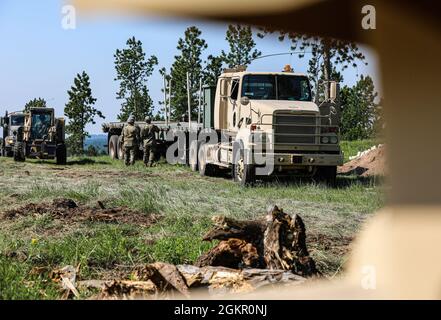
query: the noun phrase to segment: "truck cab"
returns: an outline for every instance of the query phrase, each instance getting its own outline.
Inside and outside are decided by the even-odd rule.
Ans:
[[[216,88],[205,88],[205,116],[212,116],[204,121],[205,127],[209,125],[221,138],[219,143],[202,146],[199,168],[203,175],[207,165],[212,169],[217,167],[232,168],[235,181],[246,184],[252,182],[260,175],[285,175],[308,176],[325,179],[332,183],[335,179],[337,166],[342,164],[343,157],[339,144],[339,134],[338,121],[330,110],[336,110],[333,99],[327,99],[320,107],[313,101],[308,77],[303,74],[291,72],[249,72],[243,68],[227,70],[219,77]],[[265,165],[271,164],[271,169],[265,174],[258,174],[256,168],[264,165],[255,160],[260,157],[266,159]],[[214,98],[210,90],[215,90]],[[336,92],[330,97],[335,99]],[[333,83],[332,88],[337,88]]]
[[[3,130],[3,136],[1,146],[1,155],[3,156],[12,157],[13,153],[13,149],[16,141],[16,135],[13,133],[17,133],[20,127],[24,125],[24,112],[6,112],[5,117],[0,118],[0,124]]]
[[[23,124],[14,135],[16,136],[16,141],[13,152],[14,161],[23,161],[27,158],[48,159],[56,159],[57,164],[66,164],[66,157],[67,157],[65,141],[65,123],[64,118],[55,118],[55,112],[53,108],[31,108],[24,113],[24,120]]]

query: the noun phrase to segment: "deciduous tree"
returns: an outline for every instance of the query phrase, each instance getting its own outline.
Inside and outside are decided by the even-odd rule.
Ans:
[[[378,94],[375,90],[374,84],[372,78],[368,76],[362,76],[353,87],[346,86],[342,88],[341,93],[342,112],[341,115],[341,130],[342,138],[348,140],[353,140],[370,138],[375,132],[375,125],[379,111]]]

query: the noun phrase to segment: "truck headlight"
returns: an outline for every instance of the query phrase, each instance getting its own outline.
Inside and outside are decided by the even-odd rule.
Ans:
[[[329,138],[326,136],[325,136],[321,138],[321,142],[324,144],[330,143],[329,142]]]
[[[14,144],[14,140],[11,136],[11,138],[7,138],[6,140],[6,144],[7,144],[9,145]]]
[[[330,139],[330,141],[332,144],[336,144],[338,142],[338,138],[336,136],[332,136]]]

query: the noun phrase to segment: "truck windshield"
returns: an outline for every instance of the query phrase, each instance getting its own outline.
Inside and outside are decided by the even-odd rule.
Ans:
[[[24,125],[24,116],[22,115],[13,115],[15,116],[11,116],[11,126],[20,126]]]
[[[45,113],[36,113],[32,115],[31,135],[33,139],[42,139],[48,134],[49,128],[51,124],[51,114]]]
[[[311,93],[308,78],[303,76],[285,75],[247,75],[243,77],[242,92],[242,96],[246,96],[252,100],[279,100],[302,101],[311,101]]]

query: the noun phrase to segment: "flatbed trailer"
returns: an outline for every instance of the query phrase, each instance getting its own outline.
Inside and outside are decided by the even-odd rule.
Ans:
[[[157,135],[156,155],[158,158],[166,155],[167,148],[174,143],[175,143],[179,132],[180,133],[185,135],[186,146],[189,145],[189,133],[192,132],[196,133],[200,131],[203,125],[195,121],[187,122],[170,122],[166,123],[165,121],[152,121],[152,124],[156,125],[159,129],[159,133]],[[123,159],[124,153],[122,143],[122,131],[126,122],[111,122],[102,124],[102,129],[104,133],[107,133],[107,145],[108,153],[112,159]],[[186,147],[185,152],[180,162],[188,164],[188,148]],[[147,124],[143,122],[134,122],[140,129]],[[141,157],[143,150],[142,144],[140,144],[138,152],[138,157]],[[170,137],[174,137],[174,139],[170,139]]]

